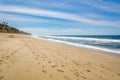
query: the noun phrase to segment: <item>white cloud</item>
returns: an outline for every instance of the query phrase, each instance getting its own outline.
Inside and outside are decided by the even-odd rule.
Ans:
[[[21,15],[10,14],[4,13],[0,13],[0,19],[4,21],[15,21],[19,22],[17,21],[22,22],[31,22],[44,23],[53,23],[57,24],[66,23],[66,22],[54,20],[42,19],[30,17]]]
[[[108,1],[102,0],[81,0],[80,2],[81,4],[81,2],[86,4],[92,7],[106,11],[114,13],[120,13],[120,5],[119,2],[118,4],[116,0],[116,3]]]
[[[0,19],[5,20],[5,21],[8,20],[17,21],[30,22],[41,22],[41,20],[40,19],[25,17],[27,16],[23,16],[13,15],[7,14],[3,13],[5,14],[1,13],[0,14]]]
[[[108,26],[119,26],[120,25],[120,21],[112,21],[98,20],[88,19],[78,15],[67,13],[63,12],[59,12],[47,10],[40,9],[28,8],[24,7],[12,6],[4,5],[0,5],[0,11],[4,11],[18,13],[27,14],[32,15],[43,16],[48,17],[59,18],[64,19],[71,20],[79,22],[83,22],[89,24],[101,25]]]

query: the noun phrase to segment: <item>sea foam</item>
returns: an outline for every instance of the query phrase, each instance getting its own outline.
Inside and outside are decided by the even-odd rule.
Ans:
[[[35,38],[47,40],[56,42],[63,43],[76,46],[79,47],[91,49],[103,52],[111,53],[120,54],[120,50],[114,49],[105,48],[96,46],[88,45],[77,43],[76,43],[65,41],[53,39],[51,38],[60,38],[61,39],[62,38],[67,39],[65,38],[70,39],[75,39],[76,40],[77,39],[82,40],[80,39],[85,40],[90,40],[101,41],[102,40],[104,43],[104,41],[109,42],[119,42],[119,40],[112,40],[106,39],[101,39],[99,40],[100,39],[88,38],[84,38],[86,39],[82,38],[68,37],[61,37],[51,36],[47,36],[46,35],[47,39],[42,37],[34,36]]]

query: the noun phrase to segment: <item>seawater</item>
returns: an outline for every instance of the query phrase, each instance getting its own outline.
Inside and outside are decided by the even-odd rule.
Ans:
[[[58,42],[66,43],[71,45],[80,46],[78,47],[83,47],[96,50],[103,51],[110,53],[120,54],[120,35],[54,35],[52,36],[39,36],[39,38],[46,39],[46,40],[50,40]]]

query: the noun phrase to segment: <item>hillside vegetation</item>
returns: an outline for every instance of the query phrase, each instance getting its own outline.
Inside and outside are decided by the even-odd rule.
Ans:
[[[29,34],[30,36],[30,33],[25,32],[15,28],[8,25],[7,24],[5,21],[4,23],[0,23],[0,33],[12,33],[25,34]]]

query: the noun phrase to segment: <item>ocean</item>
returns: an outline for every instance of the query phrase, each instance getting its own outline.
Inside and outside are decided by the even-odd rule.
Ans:
[[[120,54],[120,35],[55,35],[51,36],[40,36],[38,37],[42,39],[49,40],[59,42],[68,44],[80,47],[91,49],[100,51],[108,53],[119,54]]]

